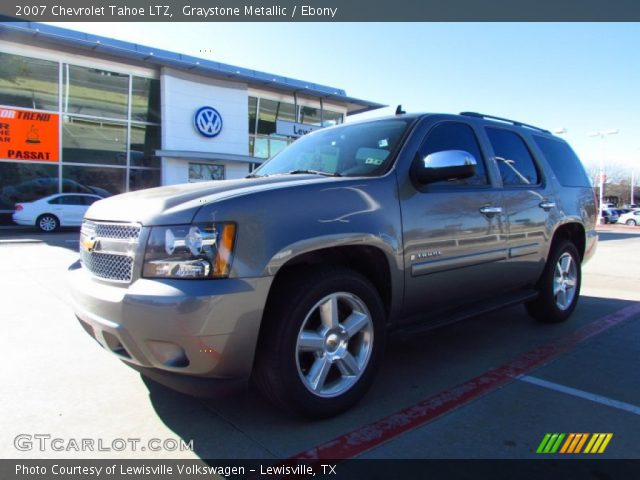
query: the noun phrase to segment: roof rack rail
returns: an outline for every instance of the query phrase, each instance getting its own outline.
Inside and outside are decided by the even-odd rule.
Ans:
[[[495,120],[504,122],[509,123],[515,126],[523,127],[539,131],[544,133],[551,134],[551,132],[545,129],[513,120],[501,117],[473,112],[461,112],[460,115],[491,120]]]

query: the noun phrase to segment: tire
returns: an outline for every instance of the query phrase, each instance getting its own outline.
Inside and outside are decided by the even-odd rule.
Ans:
[[[36,226],[42,231],[48,233],[56,231],[59,227],[60,223],[58,219],[55,215],[51,214],[42,214],[37,218],[36,222]]]
[[[537,284],[538,297],[534,300],[525,304],[529,314],[537,320],[546,323],[559,323],[567,320],[575,309],[579,296],[581,284],[581,266],[579,254],[574,244],[568,240],[562,240],[557,244],[553,246],[542,275]]]
[[[371,385],[383,354],[385,339],[385,313],[378,292],[368,280],[357,272],[341,267],[326,267],[292,275],[279,284],[265,311],[254,371],[255,383],[268,400],[285,411],[312,418],[324,418],[336,415],[350,408],[362,398]]]
[[[631,219],[630,219],[625,222],[627,224],[625,225],[632,226],[636,226],[637,224],[635,220]]]

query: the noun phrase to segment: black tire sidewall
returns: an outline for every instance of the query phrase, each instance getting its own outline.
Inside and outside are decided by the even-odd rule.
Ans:
[[[337,414],[347,409],[357,402],[369,388],[377,371],[384,348],[385,332],[384,309],[376,289],[362,276],[350,270],[341,270],[325,276],[309,288],[304,284],[300,284],[297,290],[286,304],[274,310],[273,314],[281,317],[274,319],[278,326],[272,325],[277,336],[270,335],[275,351],[271,351],[274,381],[277,377],[280,389],[287,388],[282,393],[290,408],[305,416],[321,418]],[[355,295],[365,303],[371,316],[374,330],[371,356],[363,374],[355,384],[345,393],[336,397],[327,398],[316,396],[306,388],[298,372],[296,358],[296,343],[302,323],[313,306],[324,297],[337,292],[346,292]]]
[[[540,303],[543,317],[538,319],[546,322],[553,323],[561,322],[567,320],[573,312],[577,304],[579,298],[581,286],[581,263],[579,254],[577,249],[573,243],[569,241],[563,241],[554,248],[550,256],[542,278],[539,285],[540,296],[538,300]],[[561,256],[568,252],[575,263],[577,271],[576,288],[575,295],[569,308],[562,310],[556,304],[553,288],[554,272],[557,264]]]

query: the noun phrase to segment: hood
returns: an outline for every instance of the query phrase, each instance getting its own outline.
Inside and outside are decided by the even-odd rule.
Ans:
[[[162,225],[190,223],[199,208],[210,203],[240,195],[245,195],[276,188],[282,188],[312,183],[324,183],[342,179],[331,177],[320,177],[316,175],[279,175],[272,177],[264,177],[181,184],[147,189],[113,196],[94,203],[85,214],[86,219],[119,222],[138,222],[144,225]]]

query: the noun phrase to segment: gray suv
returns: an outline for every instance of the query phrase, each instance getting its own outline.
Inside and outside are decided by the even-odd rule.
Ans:
[[[318,130],[296,141],[245,179],[167,186],[120,195],[94,203],[86,214],[80,237],[80,261],[70,267],[69,275],[75,311],[83,327],[106,349],[148,377],[183,392],[198,395],[221,395],[235,391],[252,379],[269,400],[290,412],[316,417],[332,416],[354,405],[370,386],[382,360],[386,336],[391,330],[433,327],[522,301],[533,318],[545,322],[565,321],[578,303],[582,264],[595,252],[597,210],[593,191],[580,161],[566,142],[532,125],[475,113],[456,114],[405,114]]]

